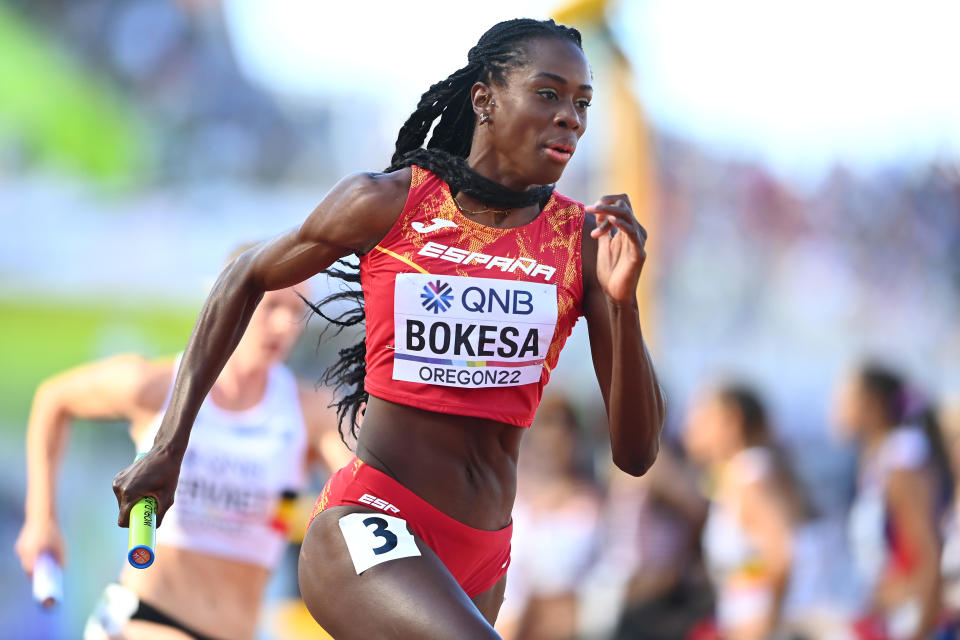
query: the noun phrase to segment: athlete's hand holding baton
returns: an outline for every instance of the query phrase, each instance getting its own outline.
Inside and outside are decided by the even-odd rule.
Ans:
[[[128,553],[128,561],[134,568],[145,569],[152,564],[156,556],[156,532],[157,520],[156,516],[157,502],[153,496],[148,496],[136,501],[130,513]],[[139,453],[135,461],[147,455],[146,453]]]
[[[150,531],[161,524],[165,513],[172,504],[178,480],[181,459],[154,449],[138,456],[133,464],[117,474],[112,485],[120,510],[117,524],[121,527],[131,526],[131,512],[138,518],[131,528],[130,541],[130,562],[135,567],[144,568],[152,562],[153,554],[153,535]],[[147,546],[151,549],[149,560],[144,553],[138,553],[136,557],[139,561],[135,562],[133,550],[139,546]]]
[[[31,577],[34,599],[47,609],[63,599],[62,561],[64,557],[64,545],[61,532],[55,520],[46,516],[32,517],[28,516],[15,544],[15,550],[20,559],[24,571]]]

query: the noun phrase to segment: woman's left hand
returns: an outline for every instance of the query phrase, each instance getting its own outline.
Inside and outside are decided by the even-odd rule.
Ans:
[[[610,301],[619,304],[636,304],[636,290],[643,265],[646,257],[645,246],[647,233],[634,216],[627,194],[603,196],[595,205],[585,207],[587,212],[596,216],[597,226],[591,233],[591,237],[599,239],[596,273],[602,289]]]

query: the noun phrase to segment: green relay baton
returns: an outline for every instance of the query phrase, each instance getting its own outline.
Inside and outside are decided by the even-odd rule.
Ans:
[[[156,528],[156,513],[157,503],[155,498],[149,496],[139,500],[131,509],[129,524],[129,542],[128,561],[134,568],[145,569],[153,563],[155,558]],[[135,459],[143,457],[147,453],[139,453]]]

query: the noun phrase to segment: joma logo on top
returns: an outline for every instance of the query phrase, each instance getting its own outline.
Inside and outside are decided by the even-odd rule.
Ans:
[[[554,276],[556,268],[542,264],[531,258],[512,258],[492,255],[460,249],[434,242],[428,242],[418,251],[419,255],[447,260],[458,264],[469,265],[485,265],[485,269],[498,269],[505,273],[513,273],[518,270],[533,277],[542,276],[547,282]]]

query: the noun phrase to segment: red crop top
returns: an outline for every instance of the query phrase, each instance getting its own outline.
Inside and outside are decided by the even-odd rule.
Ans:
[[[487,418],[523,427],[530,425],[559,354],[582,310],[581,238],[585,215],[583,205],[555,193],[535,220],[512,230],[481,225],[461,214],[444,180],[414,165],[408,199],[400,217],[381,242],[359,261],[366,309],[366,391],[382,399],[437,412]]]

